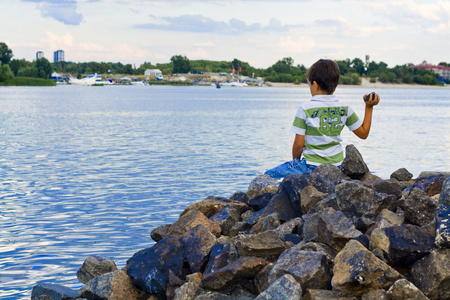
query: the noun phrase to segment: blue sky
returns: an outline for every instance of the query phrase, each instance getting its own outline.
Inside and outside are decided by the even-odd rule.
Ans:
[[[266,68],[285,57],[292,57],[295,64],[302,64],[307,67],[320,58],[341,59],[358,57],[364,60],[366,53],[376,62],[382,61],[393,67],[398,64],[419,63],[426,59],[429,63],[450,62],[450,0],[431,1],[415,0],[383,0],[371,1],[329,0],[265,1],[261,0],[225,1],[199,0],[195,1],[111,0],[0,0],[0,42],[4,42],[13,50],[14,58],[34,60],[36,51],[43,51],[46,58],[53,62],[53,51],[61,49],[65,51],[66,60],[77,62],[97,61],[130,63],[138,66],[144,62],[167,63],[173,55],[186,55],[189,59],[224,60],[228,61],[237,58],[259,68]]]

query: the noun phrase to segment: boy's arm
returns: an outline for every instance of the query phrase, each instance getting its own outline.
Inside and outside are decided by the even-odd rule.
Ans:
[[[292,155],[293,159],[298,158],[300,159],[301,155],[303,151],[305,136],[303,135],[296,134],[292,148]]]
[[[366,103],[364,116],[363,123],[360,127],[353,131],[353,133],[357,136],[362,139],[366,139],[368,136],[370,132],[372,118],[373,106],[377,105],[380,101],[380,97],[377,93],[372,95],[371,94],[369,99]],[[367,96],[366,94],[364,97]]]

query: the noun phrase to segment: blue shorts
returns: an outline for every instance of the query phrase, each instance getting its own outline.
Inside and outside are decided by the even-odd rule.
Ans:
[[[294,160],[290,161],[287,162],[267,171],[264,174],[268,175],[275,179],[278,179],[283,178],[289,175],[299,175],[311,172],[318,166],[307,164],[305,159],[304,158],[300,160],[299,158],[295,158]]]

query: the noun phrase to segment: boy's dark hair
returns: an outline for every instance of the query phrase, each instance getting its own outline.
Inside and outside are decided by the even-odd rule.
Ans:
[[[329,95],[333,94],[339,82],[340,74],[340,70],[338,64],[334,61],[326,59],[320,59],[311,66],[308,70],[306,74],[308,80],[311,84],[314,80],[318,84],[321,90],[326,91]]]

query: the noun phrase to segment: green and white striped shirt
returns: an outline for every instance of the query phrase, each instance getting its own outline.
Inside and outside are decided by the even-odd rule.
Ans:
[[[301,104],[298,109],[291,129],[293,133],[305,136],[305,142],[303,150],[303,155],[307,163],[312,165],[331,164],[338,166],[342,163],[344,156],[341,144],[342,140],[340,134],[345,125],[352,131],[360,127],[362,122],[350,106],[339,101],[335,95],[316,95],[309,101]]]

